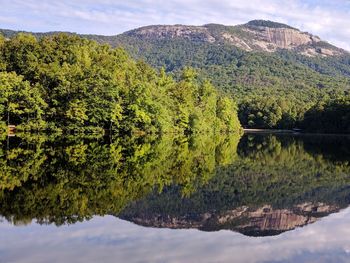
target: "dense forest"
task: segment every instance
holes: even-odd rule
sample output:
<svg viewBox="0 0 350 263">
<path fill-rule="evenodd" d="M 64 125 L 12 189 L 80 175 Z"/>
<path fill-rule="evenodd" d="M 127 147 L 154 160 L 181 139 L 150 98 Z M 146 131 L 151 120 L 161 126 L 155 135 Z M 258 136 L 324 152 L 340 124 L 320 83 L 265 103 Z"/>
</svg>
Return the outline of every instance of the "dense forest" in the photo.
<svg viewBox="0 0 350 263">
<path fill-rule="evenodd" d="M 76 36 L 65 34 L 58 34 L 38 39 L 28 34 L 18 34 L 10 39 L 0 38 L 0 126 L 16 125 L 18 130 L 32 130 L 90 132 L 100 132 L 108 130 L 124 134 L 165 133 L 191 134 L 201 132 L 239 132 L 241 128 L 237 115 L 237 107 L 232 99 L 221 95 L 217 91 L 207 80 L 199 79 L 196 72 L 189 68 L 184 68 L 176 80 L 161 70 L 155 70 L 142 61 L 135 61 L 121 48 L 113 48 Z"/>
<path fill-rule="evenodd" d="M 120 36 L 119 45 L 125 47 L 134 57 L 143 59 L 155 67 L 164 67 L 167 71 L 178 77 L 183 67 L 190 66 L 198 69 L 200 78 L 209 78 L 221 92 L 235 99 L 238 103 L 240 120 L 243 126 L 249 128 L 282 128 L 287 129 L 299 127 L 309 131 L 350 133 L 350 120 L 348 115 L 342 115 L 344 109 L 349 113 L 350 89 L 350 55 L 339 57 L 309 57 L 283 50 L 274 53 L 254 52 L 247 52 L 227 44 L 215 45 L 209 43 L 195 42 L 184 39 L 158 40 L 139 39 L 131 36 Z M 315 112 L 323 108 L 323 114 L 328 116 L 330 110 L 338 117 L 331 121 L 327 118 L 320 120 L 320 126 L 308 125 L 310 117 L 316 119 L 321 116 Z M 338 108 L 343 110 L 337 111 Z"/>
<path fill-rule="evenodd" d="M 108 127 L 123 131 L 168 132 L 173 129 L 187 133 L 217 126 L 221 130 L 237 130 L 238 123 L 236 117 L 223 121 L 222 113 L 227 111 L 219 107 L 226 107 L 231 111 L 230 116 L 234 116 L 238 110 L 240 123 L 246 128 L 260 128 L 285 129 L 298 128 L 312 132 L 350 133 L 349 107 L 350 99 L 350 56 L 347 51 L 338 56 L 306 56 L 294 51 L 280 49 L 272 53 L 257 51 L 248 52 L 225 42 L 215 43 L 183 38 L 148 38 L 129 32 L 116 36 L 81 35 L 82 38 L 94 40 L 102 45 L 81 39 L 75 34 L 41 33 L 33 34 L 38 40 L 14 31 L 0 30 L 10 41 L 1 40 L 2 58 L 0 68 L 7 74 L 14 72 L 34 89 L 38 89 L 42 100 L 38 100 L 36 113 L 45 123 L 46 127 L 72 128 L 76 130 L 80 127 Z M 212 24 L 206 26 L 216 37 L 224 30 L 241 32 L 239 28 Z M 248 26 L 290 27 L 269 21 L 253 21 Z M 320 40 L 314 48 L 319 51 L 324 47 L 336 48 Z M 136 108 L 130 106 L 135 102 L 131 95 L 140 92 Z M 118 86 L 111 96 L 109 88 L 100 82 Z M 103 94 L 104 98 L 85 98 L 88 94 Z M 12 118 L 17 124 L 24 121 L 24 116 Z M 99 108 L 107 99 L 114 102 Z M 109 48 L 103 44 L 107 43 L 118 49 Z M 78 91 L 86 94 L 71 95 Z M 126 49 L 130 57 L 124 52 L 120 48 Z M 215 119 L 220 125 L 212 125 Z M 213 110 L 218 113 L 213 119 Z M 131 124 L 137 119 L 138 125 Z M 122 111 L 123 120 L 118 115 Z M 17 54 L 18 45 L 24 45 L 20 48 Z M 7 118 L 3 112 L 3 121 Z M 156 71 L 145 64 L 151 65 Z M 95 86 L 101 84 L 104 88 Z M 188 68 L 194 68 L 195 72 Z"/>
</svg>

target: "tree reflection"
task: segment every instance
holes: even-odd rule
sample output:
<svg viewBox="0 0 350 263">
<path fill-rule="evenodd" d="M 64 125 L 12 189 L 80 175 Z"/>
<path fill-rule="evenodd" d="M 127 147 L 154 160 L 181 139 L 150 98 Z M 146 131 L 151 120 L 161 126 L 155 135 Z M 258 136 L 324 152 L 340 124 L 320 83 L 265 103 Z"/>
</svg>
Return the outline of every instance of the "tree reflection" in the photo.
<svg viewBox="0 0 350 263">
<path fill-rule="evenodd" d="M 15 224 L 25 224 L 34 219 L 43 224 L 69 224 L 89 219 L 95 215 L 112 214 L 143 225 L 178 228 L 183 227 L 194 227 L 206 230 L 230 229 L 251 235 L 277 234 L 314 221 L 347 206 L 350 200 L 350 164 L 347 157 L 350 141 L 348 137 L 271 135 L 245 135 L 241 138 L 237 136 L 198 135 L 194 137 L 148 137 L 112 138 L 108 137 L 94 138 L 54 135 L 33 135 L 23 134 L 10 139 L 9 145 L 4 139 L 0 153 L 0 214 Z"/>
<path fill-rule="evenodd" d="M 210 135 L 202 135 L 191 138 L 173 137 L 165 137 L 160 139 L 149 137 L 117 138 L 110 140 L 109 138 L 89 139 L 85 138 L 24 134 L 11 139 L 9 149 L 6 142 L 3 142 L 0 154 L 0 202 L 1 206 L 0 213 L 13 223 L 28 222 L 35 217 L 41 223 L 54 223 L 58 225 L 89 219 L 94 215 L 119 214 L 128 203 L 141 199 L 155 189 L 160 193 L 165 186 L 178 185 L 181 189 L 181 195 L 188 196 L 199 187 L 205 184 L 213 177 L 216 166 L 229 162 L 235 158 L 239 137 L 235 136 L 230 137 Z"/>
</svg>

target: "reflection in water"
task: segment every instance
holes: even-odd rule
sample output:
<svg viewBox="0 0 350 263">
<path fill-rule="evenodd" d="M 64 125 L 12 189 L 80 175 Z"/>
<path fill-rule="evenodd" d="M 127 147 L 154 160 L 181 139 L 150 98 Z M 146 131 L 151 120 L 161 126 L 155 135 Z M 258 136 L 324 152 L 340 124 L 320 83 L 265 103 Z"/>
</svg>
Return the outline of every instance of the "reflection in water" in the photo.
<svg viewBox="0 0 350 263">
<path fill-rule="evenodd" d="M 253 236 L 273 235 L 305 225 L 347 206 L 350 198 L 350 163 L 344 158 L 337 160 L 330 150 L 323 155 L 318 147 L 309 147 L 317 142 L 315 138 L 304 137 L 253 135 L 246 135 L 241 140 L 238 146 L 238 157 L 231 164 L 223 166 L 216 166 L 216 175 L 187 198 L 182 198 L 179 188 L 175 186 L 166 187 L 161 194 L 156 192 L 137 202 L 131 203 L 122 213 L 120 217 L 145 226 L 176 228 L 197 228 L 207 231 L 214 231 L 222 229 L 229 229 Z M 331 137 L 317 137 L 319 145 L 326 145 Z M 339 137 L 343 144 L 349 145 L 349 138 Z M 340 154 L 341 148 L 334 150 L 339 156 L 345 156 L 346 152 Z M 350 148 L 344 147 L 345 152 Z M 332 145 L 336 139 L 332 138 Z"/>
<path fill-rule="evenodd" d="M 160 140 L 149 138 L 117 139 L 107 143 L 105 138 L 98 140 L 85 140 L 74 137 L 70 138 L 59 138 L 39 136 L 11 140 L 9 150 L 4 142 L 0 156 L 1 172 L 0 177 L 0 214 L 16 224 L 25 224 L 35 218 L 39 223 L 53 223 L 59 225 L 88 219 L 95 215 L 113 214 L 118 215 L 130 201 L 142 199 L 155 189 L 160 192 L 166 187 L 172 185 L 178 186 L 182 196 L 188 196 L 201 186 L 207 183 L 215 174 L 216 166 L 232 163 L 236 157 L 236 149 L 240 137 L 228 137 L 202 136 L 188 139 L 180 138 L 164 138 Z"/>
<path fill-rule="evenodd" d="M 144 226 L 175 228 L 197 228 L 206 231 L 215 231 L 223 229 L 228 229 L 237 231 L 250 236 L 267 236 L 279 234 L 285 231 L 293 229 L 314 222 L 319 218 L 328 214 L 339 211 L 339 207 L 322 204 L 318 204 L 304 203 L 288 209 L 274 209 L 269 205 L 253 209 L 249 207 L 240 207 L 220 213 L 210 212 L 192 215 L 188 214 L 181 214 L 174 216 L 170 216 L 161 210 L 156 213 L 143 213 L 137 210 L 134 215 L 121 216 L 121 218 L 131 221 Z"/>
<path fill-rule="evenodd" d="M 157 263 L 200 262 L 212 263 L 223 262 L 261 263 L 266 262 L 285 262 L 308 263 L 313 262 L 336 263 L 349 262 L 350 252 L 350 208 L 331 215 L 313 224 L 275 236 L 260 238 L 251 238 L 231 231 L 205 232 L 191 229 L 181 230 L 158 229 L 141 227 L 109 216 L 102 217 L 95 217 L 90 221 L 62 227 L 31 225 L 29 232 L 25 227 L 13 227 L 6 224 L 0 224 L 0 253 L 1 257 L 0 262 L 24 262 L 28 263 L 69 262 L 90 263 L 101 262 L 128 262 L 132 263 L 147 262 Z"/>
<path fill-rule="evenodd" d="M 34 136 L 23 136 L 11 138 L 9 144 L 4 141 L 0 150 L 0 215 L 7 221 L 17 225 L 29 225 L 34 218 L 39 224 L 54 224 L 60 226 L 90 219 L 97 215 L 113 215 L 143 226 L 178 229 L 182 228 L 215 231 L 224 229 L 236 231 L 248 236 L 271 236 L 309 224 L 347 207 L 350 202 L 350 137 L 317 136 L 265 135 L 246 134 L 241 138 L 234 136 L 198 136 L 191 138 L 115 138 L 86 139 L 74 137 Z M 9 230 L 6 223 L 1 223 L 8 236 L 13 230 Z M 118 224 L 127 224 L 111 216 L 108 221 L 117 220 Z M 91 223 L 86 222 L 80 225 L 90 227 Z M 234 235 L 237 240 L 244 237 Z M 154 229 L 144 230 L 154 233 Z M 305 231 L 302 227 L 298 233 Z M 208 235 L 215 233 L 197 234 Z"/>
</svg>

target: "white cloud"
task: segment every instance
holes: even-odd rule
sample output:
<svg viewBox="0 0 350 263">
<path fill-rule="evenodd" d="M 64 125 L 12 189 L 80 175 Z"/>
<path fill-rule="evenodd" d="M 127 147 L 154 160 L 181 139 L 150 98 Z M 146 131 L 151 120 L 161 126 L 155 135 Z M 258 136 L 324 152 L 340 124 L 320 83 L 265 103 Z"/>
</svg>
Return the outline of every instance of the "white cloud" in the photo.
<svg viewBox="0 0 350 263">
<path fill-rule="evenodd" d="M 35 31 L 44 31 L 55 30 L 114 35 L 141 26 L 153 24 L 190 24 L 199 25 L 209 23 L 220 23 L 230 25 L 246 22 L 253 19 L 268 19 L 286 23 L 319 36 L 326 40 L 350 50 L 350 1 L 338 0 L 329 1 L 301 0 L 248 0 L 208 0 L 204 1 L 196 0 L 133 0 L 125 1 L 119 0 L 115 1 L 109 0 L 63 0 L 59 1 L 43 0 L 39 1 L 31 0 L 0 0 L 0 6 L 7 6 L 0 10 L 0 26 L 5 27 Z M 12 21 L 14 17 L 18 18 L 16 22 Z M 12 20 L 6 22 L 7 18 Z"/>
</svg>

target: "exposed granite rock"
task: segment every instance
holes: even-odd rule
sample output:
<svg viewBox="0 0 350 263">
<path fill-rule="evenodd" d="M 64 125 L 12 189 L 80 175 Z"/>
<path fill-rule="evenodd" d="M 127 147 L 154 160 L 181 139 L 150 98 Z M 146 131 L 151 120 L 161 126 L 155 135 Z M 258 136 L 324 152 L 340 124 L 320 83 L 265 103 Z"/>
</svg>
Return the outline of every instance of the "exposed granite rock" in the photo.
<svg viewBox="0 0 350 263">
<path fill-rule="evenodd" d="M 254 36 L 252 41 L 253 45 L 258 45 L 263 48 L 268 45 L 272 45 L 273 49 L 265 48 L 265 51 L 274 51 L 278 48 L 287 49 L 291 49 L 299 46 L 313 43 L 315 40 L 319 42 L 319 39 L 308 34 L 299 31 L 294 29 L 282 28 L 254 27 L 256 28 L 244 28 L 244 30 L 248 32 Z"/>
<path fill-rule="evenodd" d="M 255 51 L 270 52 L 275 52 L 279 50 L 289 50 L 299 54 L 311 57 L 319 56 L 322 57 L 349 55 L 347 51 L 343 50 L 323 41 L 318 37 L 287 25 L 270 21 L 258 20 L 254 20 L 242 25 L 228 26 L 217 24 L 208 24 L 201 26 L 179 25 L 155 25 L 147 26 L 128 31 L 122 34 L 113 36 L 80 35 L 97 41 L 100 43 L 108 43 L 113 47 L 121 45 L 125 39 L 137 39 L 137 41 L 146 41 L 156 42 L 160 40 L 187 40 L 193 42 L 209 43 L 215 45 L 231 45 L 249 52 Z M 16 31 L 0 29 L 0 33 L 8 39 L 21 31 Z M 49 32 L 45 33 L 33 33 L 37 37 L 41 37 L 58 33 L 59 32 Z M 70 33 L 66 33 L 75 35 L 75 33 Z"/>
<path fill-rule="evenodd" d="M 320 38 L 306 32 L 302 32 L 295 28 L 282 24 L 269 21 L 256 20 L 243 25 L 233 26 L 227 26 L 211 24 L 200 26 L 172 25 L 159 25 L 142 27 L 125 33 L 126 36 L 150 40 L 169 39 L 185 39 L 187 40 L 220 44 L 224 43 L 238 47 L 246 51 L 256 51 L 273 52 L 282 49 L 292 50 L 303 55 L 310 56 L 335 56 L 340 55 L 346 51 L 326 43 L 326 47 L 318 46 L 318 43 L 322 42 Z"/>
<path fill-rule="evenodd" d="M 225 33 L 223 33 L 222 36 L 223 39 L 228 42 L 236 46 L 237 47 L 242 49 L 246 51 L 252 51 L 253 49 L 247 42 L 242 39 L 238 37 L 233 34 Z"/>
<path fill-rule="evenodd" d="M 192 26 L 176 25 L 172 26 L 166 25 L 161 25 L 157 26 L 150 26 L 144 27 L 134 30 L 125 33 L 130 36 L 136 36 L 151 39 L 153 38 L 158 39 L 168 39 L 181 38 L 206 42 L 212 43 L 215 42 L 215 38 L 211 35 L 207 28 L 199 26 Z"/>
</svg>

